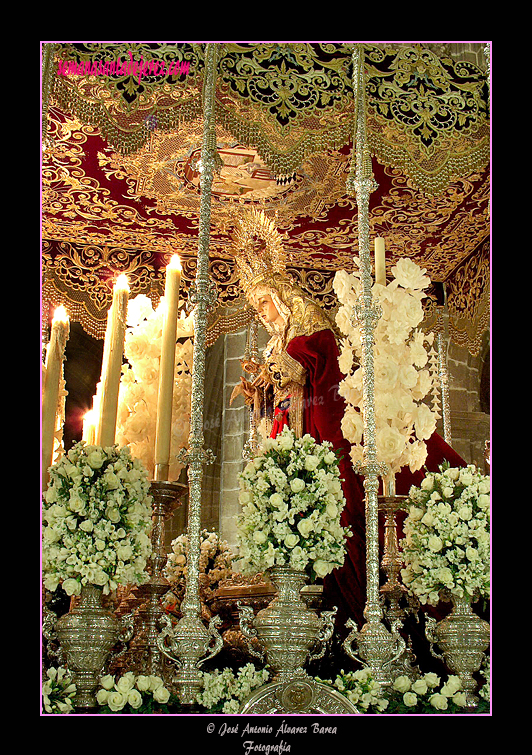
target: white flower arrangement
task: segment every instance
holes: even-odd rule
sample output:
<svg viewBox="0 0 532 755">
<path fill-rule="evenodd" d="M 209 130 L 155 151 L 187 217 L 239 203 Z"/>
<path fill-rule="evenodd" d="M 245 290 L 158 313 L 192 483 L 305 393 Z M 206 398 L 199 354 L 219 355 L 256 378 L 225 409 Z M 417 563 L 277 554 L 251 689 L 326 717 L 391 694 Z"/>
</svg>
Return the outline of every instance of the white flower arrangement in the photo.
<svg viewBox="0 0 532 755">
<path fill-rule="evenodd" d="M 334 680 L 327 680 L 315 677 L 316 681 L 323 683 L 335 689 L 348 699 L 357 709 L 358 713 L 382 713 L 388 708 L 388 701 L 383 687 L 373 679 L 370 669 L 364 668 L 354 671 L 340 671 Z"/>
<path fill-rule="evenodd" d="M 391 685 L 389 712 L 396 713 L 431 713 L 440 712 L 459 713 L 467 704 L 466 696 L 459 676 L 450 675 L 438 690 L 441 679 L 434 673 L 430 672 L 413 681 L 406 675 L 398 676 Z"/>
<path fill-rule="evenodd" d="M 419 470 L 426 460 L 427 451 L 425 442 L 436 429 L 437 414 L 424 402 L 433 387 L 432 375 L 427 366 L 429 357 L 426 346 L 433 342 L 434 334 L 425 335 L 418 327 L 424 318 L 422 302 L 426 295 L 423 291 L 431 282 L 415 262 L 402 257 L 392 269 L 394 279 L 386 285 L 375 283 L 372 288 L 372 295 L 382 312 L 374 332 L 374 381 L 377 454 L 379 461 L 387 463 L 394 474 L 407 464 L 412 472 Z M 364 408 L 362 366 L 355 366 L 355 361 L 361 364 L 362 356 L 361 327 L 353 318 L 354 307 L 361 302 L 362 283 L 357 269 L 351 275 L 342 270 L 336 273 L 333 286 L 341 305 L 336 316 L 336 322 L 344 336 L 339 359 L 340 370 L 347 376 L 339 385 L 339 391 L 346 401 L 347 407 L 342 423 L 343 436 L 351 443 L 351 458 L 355 464 L 363 461 Z"/>
<path fill-rule="evenodd" d="M 172 696 L 169 690 L 165 687 L 164 682 L 158 675 L 136 675 L 132 672 L 126 672 L 117 679 L 112 675 L 103 676 L 100 680 L 100 688 L 96 695 L 97 702 L 101 707 L 99 713 L 129 713 L 148 714 L 157 711 L 167 712 L 166 707 L 168 703 L 173 703 Z"/>
<path fill-rule="evenodd" d="M 216 532 L 203 529 L 200 534 L 199 582 L 201 598 L 204 602 L 212 598 L 221 581 L 232 576 L 232 561 L 234 556 L 228 543 L 219 536 Z M 164 573 L 170 584 L 170 592 L 165 595 L 164 600 L 165 605 L 169 607 L 170 603 L 181 602 L 184 596 L 186 584 L 187 556 L 188 548 L 188 535 L 185 533 L 174 539 L 171 544 L 171 550 L 167 558 Z"/>
<path fill-rule="evenodd" d="M 345 506 L 337 457 L 329 441 L 319 444 L 308 434 L 298 439 L 287 427 L 277 438 L 264 441 L 256 457 L 250 461 L 240 476 L 240 492 L 241 514 L 236 517 L 240 561 L 239 565 L 243 574 L 254 574 L 276 566 L 285 566 L 308 573 L 311 578 L 322 578 L 344 563 L 347 537 L 351 535 L 350 530 L 340 524 L 341 513 Z"/>
<path fill-rule="evenodd" d="M 73 701 L 77 691 L 76 686 L 74 683 L 72 673 L 62 667 L 57 668 L 49 668 L 46 673 L 46 680 L 43 679 L 42 691 L 43 699 L 43 706 L 46 713 L 51 714 L 68 714 L 74 711 Z"/>
<path fill-rule="evenodd" d="M 50 482 L 43 501 L 42 562 L 45 588 L 53 592 L 60 582 L 68 595 L 80 595 L 82 585 L 89 584 L 102 587 L 104 595 L 114 591 L 119 584 L 125 585 L 143 584 L 149 577 L 145 567 L 152 551 L 150 536 L 152 511 L 150 489 L 147 473 L 141 462 L 132 458 L 128 448 L 91 446 L 81 441 L 68 451 L 66 455 L 50 468 Z"/>
<path fill-rule="evenodd" d="M 399 542 L 403 552 L 405 567 L 401 572 L 405 587 L 424 604 L 436 605 L 439 601 L 453 595 L 460 597 L 470 595 L 473 601 L 481 597 L 489 599 L 490 589 L 490 479 L 478 471 L 473 464 L 463 468 L 449 468 L 448 463 L 440 466 L 440 472 L 426 475 L 419 488 L 413 487 L 409 490 L 408 515 L 404 524 L 405 537 Z"/>
<path fill-rule="evenodd" d="M 203 684 L 202 691 L 197 695 L 196 702 L 211 713 L 233 714 L 238 713 L 244 701 L 248 698 L 252 691 L 266 683 L 269 678 L 269 672 L 265 669 L 257 671 L 253 664 L 248 663 L 235 673 L 232 669 L 227 668 L 209 673 L 203 673 Z"/>
<path fill-rule="evenodd" d="M 432 672 L 427 673 L 414 680 L 405 675 L 398 676 L 389 687 L 383 687 L 374 680 L 370 669 L 365 668 L 355 671 L 341 671 L 333 681 L 316 678 L 317 680 L 334 688 L 353 703 L 360 714 L 375 714 L 457 713 L 461 712 L 466 704 L 466 698 L 459 676 L 452 675 L 442 684 L 439 676 Z"/>
<path fill-rule="evenodd" d="M 159 374 L 164 318 L 164 296 L 157 309 L 153 310 L 151 301 L 146 295 L 139 295 L 129 301 L 124 348 L 124 353 L 127 360 L 122 369 L 115 441 L 120 445 L 129 446 L 134 457 L 139 459 L 153 475 L 154 463 Z M 192 315 L 185 318 L 178 318 L 172 414 L 171 460 L 169 474 L 171 479 L 177 479 L 183 465 L 174 459 L 180 449 L 187 446 L 190 429 L 190 404 L 192 377 L 193 344 L 191 338 L 193 331 Z"/>
</svg>

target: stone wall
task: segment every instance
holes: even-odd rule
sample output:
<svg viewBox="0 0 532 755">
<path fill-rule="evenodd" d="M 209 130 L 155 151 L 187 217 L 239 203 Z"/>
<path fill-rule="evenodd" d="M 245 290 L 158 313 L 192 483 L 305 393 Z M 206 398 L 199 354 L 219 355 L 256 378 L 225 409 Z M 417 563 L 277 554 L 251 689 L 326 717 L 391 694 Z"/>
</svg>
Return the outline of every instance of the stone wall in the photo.
<svg viewBox="0 0 532 755">
<path fill-rule="evenodd" d="M 489 340 L 486 333 L 483 348 L 478 356 L 473 356 L 464 348 L 452 343 L 448 345 L 447 358 L 449 381 L 449 399 L 452 446 L 468 463 L 476 464 L 479 469 L 486 472 L 484 459 L 485 443 L 490 437 L 489 376 Z"/>
</svg>

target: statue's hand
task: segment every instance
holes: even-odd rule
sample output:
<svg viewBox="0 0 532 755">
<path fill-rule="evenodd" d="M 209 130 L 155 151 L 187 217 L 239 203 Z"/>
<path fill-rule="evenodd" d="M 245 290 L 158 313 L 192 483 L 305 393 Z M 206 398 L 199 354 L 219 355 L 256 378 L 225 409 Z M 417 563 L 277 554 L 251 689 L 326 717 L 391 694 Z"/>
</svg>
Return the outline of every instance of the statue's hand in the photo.
<svg viewBox="0 0 532 755">
<path fill-rule="evenodd" d="M 260 374 L 254 379 L 251 385 L 255 387 L 255 389 L 262 389 L 266 387 L 272 383 L 267 373 L 263 370 L 261 370 Z"/>
</svg>

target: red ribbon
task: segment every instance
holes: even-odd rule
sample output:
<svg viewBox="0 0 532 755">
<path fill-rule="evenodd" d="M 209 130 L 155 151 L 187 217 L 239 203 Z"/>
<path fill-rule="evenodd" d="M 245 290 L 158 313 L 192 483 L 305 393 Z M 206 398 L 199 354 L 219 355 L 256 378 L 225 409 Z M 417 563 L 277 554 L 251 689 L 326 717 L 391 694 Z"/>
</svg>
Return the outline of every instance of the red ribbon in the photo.
<svg viewBox="0 0 532 755">
<path fill-rule="evenodd" d="M 289 427 L 289 408 L 283 409 L 276 407 L 274 413 L 274 417 L 270 437 L 274 438 L 283 431 L 284 427 Z"/>
</svg>

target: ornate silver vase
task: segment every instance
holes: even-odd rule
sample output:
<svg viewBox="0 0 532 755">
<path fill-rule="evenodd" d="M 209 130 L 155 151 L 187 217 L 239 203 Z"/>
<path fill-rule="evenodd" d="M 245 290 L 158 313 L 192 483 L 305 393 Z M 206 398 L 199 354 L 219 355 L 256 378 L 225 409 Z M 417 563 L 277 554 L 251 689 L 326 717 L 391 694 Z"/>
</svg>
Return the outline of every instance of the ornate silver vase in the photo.
<svg viewBox="0 0 532 755">
<path fill-rule="evenodd" d="M 458 597 L 452 595 L 453 608 L 449 615 L 439 622 L 431 617 L 427 618 L 426 634 L 429 641 L 432 654 L 439 659 L 443 660 L 449 670 L 460 677 L 466 695 L 467 707 L 475 707 L 479 701 L 475 692 L 477 684 L 472 675 L 480 669 L 485 652 L 489 645 L 490 639 L 490 625 L 474 613 L 471 606 L 472 600 L 470 596 Z M 438 645 L 444 655 L 439 654 L 434 651 L 433 645 Z"/>
<path fill-rule="evenodd" d="M 80 602 L 69 613 L 61 617 L 55 624 L 55 632 L 67 662 L 68 669 L 73 672 L 77 693 L 73 703 L 76 708 L 92 708 L 97 706 L 95 692 L 101 672 L 112 649 L 119 641 L 127 642 L 132 634 L 131 615 L 124 617 L 121 622 L 109 611 L 103 608 L 101 602 L 102 588 L 92 585 L 83 585 L 81 591 Z"/>
<path fill-rule="evenodd" d="M 307 574 L 284 567 L 276 567 L 269 570 L 270 578 L 277 591 L 276 597 L 254 617 L 253 607 L 239 605 L 240 624 L 242 633 L 246 639 L 251 653 L 267 663 L 273 674 L 273 680 L 254 693 L 245 703 L 240 712 L 245 713 L 357 713 L 355 709 L 348 700 L 327 686 L 317 682 L 308 675 L 303 666 L 309 661 L 322 657 L 334 630 L 334 619 L 336 611 L 324 611 L 318 616 L 302 599 L 300 592 L 307 580 Z"/>
</svg>

